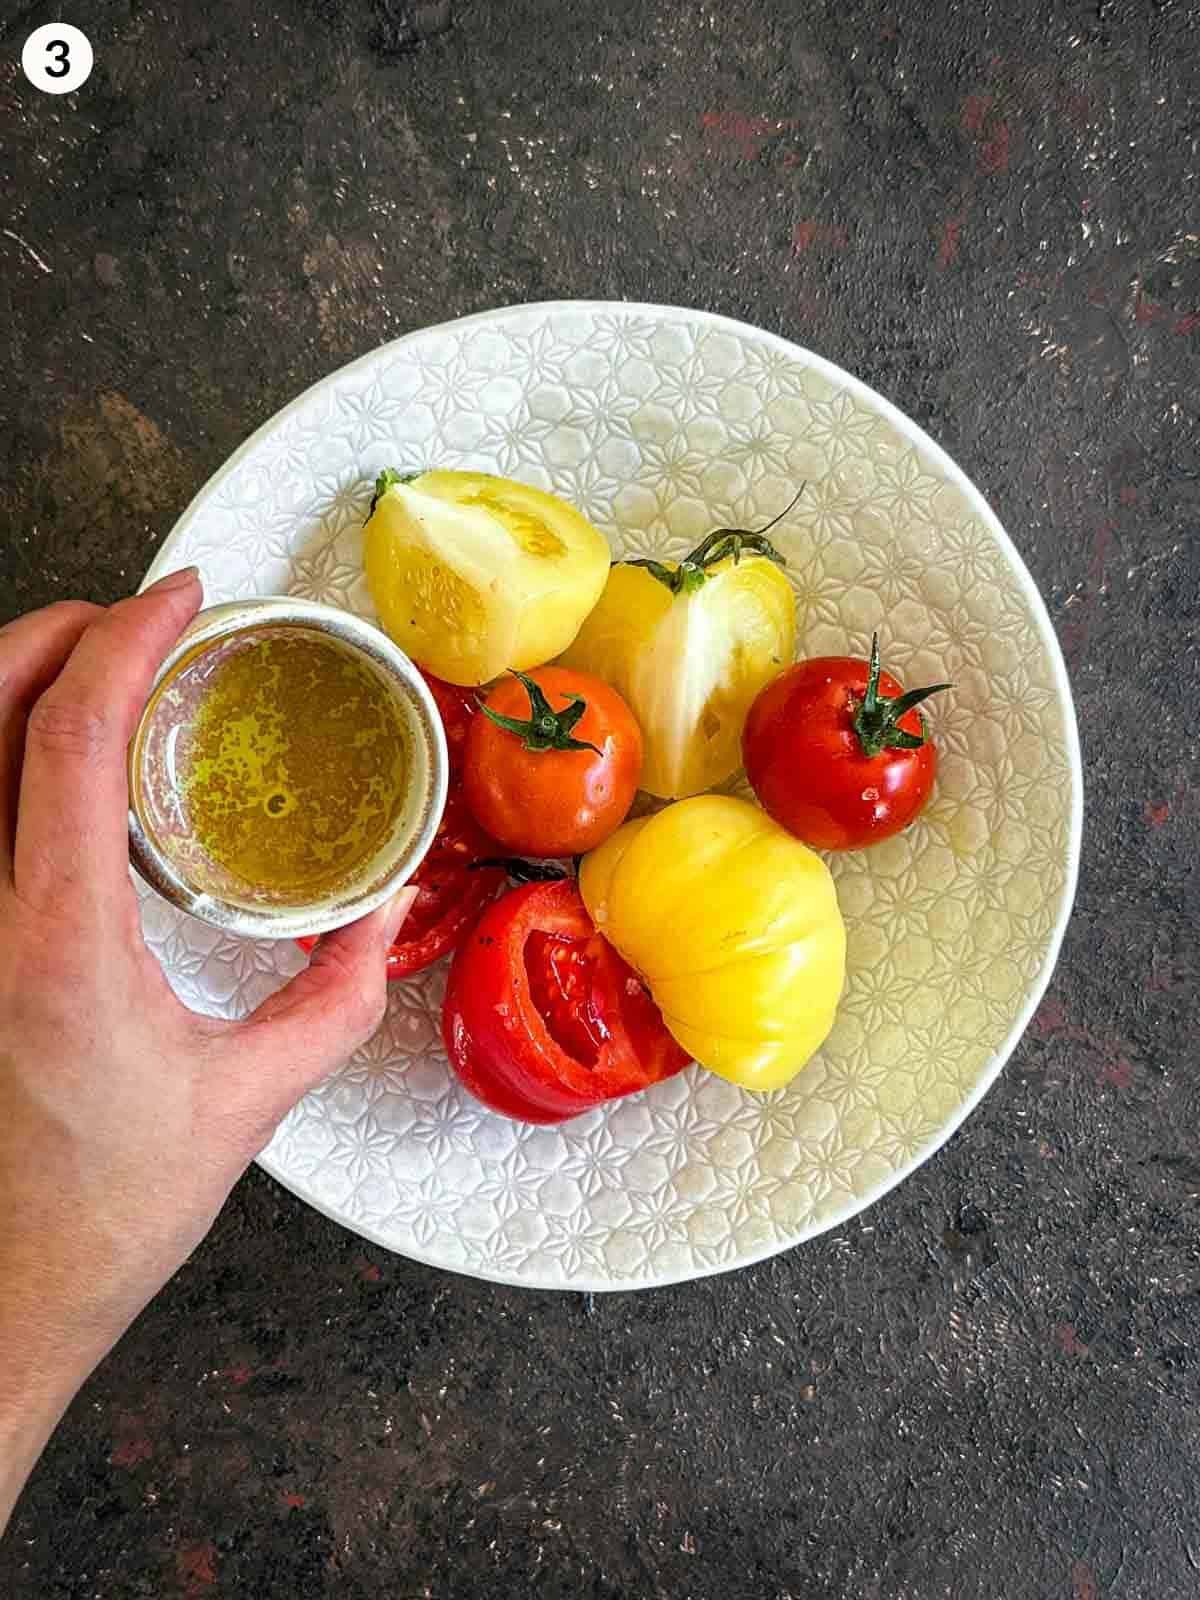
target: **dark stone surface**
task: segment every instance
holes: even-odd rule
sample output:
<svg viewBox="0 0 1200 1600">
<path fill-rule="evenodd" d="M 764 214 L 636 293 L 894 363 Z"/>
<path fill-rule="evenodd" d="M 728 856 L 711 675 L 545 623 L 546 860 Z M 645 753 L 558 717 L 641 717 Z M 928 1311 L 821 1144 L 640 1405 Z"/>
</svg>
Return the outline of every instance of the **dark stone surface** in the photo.
<svg viewBox="0 0 1200 1600">
<path fill-rule="evenodd" d="M 73 1 L 66 14 L 94 40 L 98 65 L 85 90 L 59 101 L 33 92 L 19 74 L 20 43 L 58 8 L 7 0 L 0 23 L 0 306 L 8 361 L 0 406 L 0 614 L 74 593 L 110 600 L 132 587 L 183 504 L 249 430 L 329 368 L 406 329 L 514 300 L 577 295 L 685 302 L 739 316 L 807 343 L 879 387 L 941 440 L 992 498 L 1047 598 L 1072 668 L 1086 758 L 1089 816 L 1079 902 L 1052 991 L 998 1086 L 943 1152 L 866 1215 L 809 1245 L 741 1274 L 654 1293 L 596 1300 L 509 1291 L 438 1274 L 365 1246 L 251 1173 L 205 1245 L 80 1395 L 32 1482 L 0 1555 L 0 1594 L 31 1600 L 138 1597 L 668 1597 L 674 1600 L 971 1600 L 975 1597 L 1170 1600 L 1200 1591 L 1200 1320 L 1196 721 L 1198 603 L 1200 247 L 1196 176 L 1200 7 L 1185 0 L 1007 0 L 969 5 L 868 0 L 519 0 L 406 6 L 393 0 Z"/>
</svg>

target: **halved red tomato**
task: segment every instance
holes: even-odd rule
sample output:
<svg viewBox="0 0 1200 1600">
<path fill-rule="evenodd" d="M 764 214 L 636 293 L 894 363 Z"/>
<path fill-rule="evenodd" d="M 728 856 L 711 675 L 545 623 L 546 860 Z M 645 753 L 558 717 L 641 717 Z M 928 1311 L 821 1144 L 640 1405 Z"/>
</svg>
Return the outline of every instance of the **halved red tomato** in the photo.
<svg viewBox="0 0 1200 1600">
<path fill-rule="evenodd" d="M 452 786 L 439 829 L 430 850 L 410 881 L 419 891 L 398 940 L 389 950 L 387 961 L 388 980 L 409 976 L 420 972 L 457 947 L 487 905 L 507 880 L 504 867 L 480 867 L 475 864 L 501 855 L 500 847 L 478 826 L 468 810 L 460 788 Z M 310 952 L 318 940 L 309 937 L 298 942 Z"/>
<path fill-rule="evenodd" d="M 468 1090 L 490 1108 L 531 1123 L 555 1123 L 571 1118 L 604 1101 L 635 1093 L 680 1071 L 690 1059 L 668 1032 L 655 1004 L 639 977 L 594 928 L 574 881 L 564 880 L 515 888 L 490 906 L 458 951 L 450 971 L 443 1012 L 443 1036 L 450 1063 Z"/>
</svg>

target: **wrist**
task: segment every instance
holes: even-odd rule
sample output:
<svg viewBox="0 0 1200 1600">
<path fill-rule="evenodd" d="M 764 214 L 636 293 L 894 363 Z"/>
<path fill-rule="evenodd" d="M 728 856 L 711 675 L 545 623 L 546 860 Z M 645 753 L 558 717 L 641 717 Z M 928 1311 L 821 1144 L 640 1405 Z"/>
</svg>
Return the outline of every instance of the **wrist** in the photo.
<svg viewBox="0 0 1200 1600">
<path fill-rule="evenodd" d="M 112 1342 L 96 1338 L 88 1347 L 65 1339 L 46 1318 L 24 1286 L 17 1286 L 5 1270 L 0 1270 L 0 1534 L 27 1476 L 77 1389 Z"/>
<path fill-rule="evenodd" d="M 72 1233 L 59 1216 L 42 1229 L 16 1225 L 0 1211 L 0 1404 L 10 1402 L 17 1372 L 26 1388 L 53 1390 L 64 1372 L 80 1381 L 116 1341 L 153 1290 L 139 1296 L 136 1271 L 91 1231 Z"/>
<path fill-rule="evenodd" d="M 0 1207 L 0 1534 L 25 1479 L 77 1390 L 193 1248 L 211 1221 L 161 1230 L 135 1226 L 132 1216 L 108 1227 L 100 1222 L 100 1207 L 57 1207 L 54 1215 L 41 1214 L 39 1227 L 26 1209 Z"/>
<path fill-rule="evenodd" d="M 9 1238 L 0 1239 L 0 1533 L 27 1476 L 77 1390 L 118 1339 L 141 1306 L 122 1299 L 115 1283 L 103 1283 L 107 1274 L 103 1263 L 70 1262 L 52 1250 L 38 1257 L 32 1249 Z"/>
<path fill-rule="evenodd" d="M 52 1269 L 40 1283 L 12 1271 L 0 1255 L 0 1418 L 10 1416 L 26 1406 L 52 1405 L 64 1391 L 73 1392 L 124 1330 L 107 1316 L 89 1310 L 89 1303 L 73 1285 L 71 1301 L 64 1305 L 62 1281 Z"/>
</svg>

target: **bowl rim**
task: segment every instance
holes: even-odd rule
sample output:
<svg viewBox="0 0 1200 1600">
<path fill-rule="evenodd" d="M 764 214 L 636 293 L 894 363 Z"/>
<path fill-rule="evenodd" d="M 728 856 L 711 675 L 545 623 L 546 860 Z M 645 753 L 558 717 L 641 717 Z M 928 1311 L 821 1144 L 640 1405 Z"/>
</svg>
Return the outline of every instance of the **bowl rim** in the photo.
<svg viewBox="0 0 1200 1600">
<path fill-rule="evenodd" d="M 128 748 L 129 809 L 127 818 L 131 865 L 152 888 L 179 909 L 238 937 L 283 940 L 322 935 L 368 914 L 389 900 L 421 864 L 433 841 L 447 801 L 449 760 L 444 730 L 431 693 L 416 665 L 378 626 L 355 613 L 324 603 L 291 596 L 257 596 L 203 608 L 165 656 L 156 674 Z M 184 659 L 224 638 L 265 626 L 283 624 L 315 632 L 342 642 L 359 657 L 382 669 L 415 707 L 430 754 L 427 783 L 420 804 L 418 824 L 409 845 L 386 874 L 369 889 L 336 893 L 314 903 L 259 911 L 197 889 L 180 874 L 145 825 L 135 803 L 138 787 L 133 766 L 147 714 L 159 685 Z"/>
<path fill-rule="evenodd" d="M 1021 555 L 978 486 L 941 446 L 917 423 L 868 383 L 800 342 L 746 320 L 699 308 L 636 300 L 567 298 L 502 304 L 413 328 L 326 372 L 265 419 L 200 487 L 173 525 L 143 581 L 144 587 L 172 570 L 170 548 L 187 529 L 211 495 L 276 428 L 311 401 L 313 396 L 357 368 L 366 368 L 426 337 L 502 321 L 575 314 L 644 317 L 666 324 L 684 322 L 743 337 L 750 335 L 867 402 L 965 494 L 973 511 L 1004 556 L 1029 607 L 1047 652 L 1063 719 L 1063 743 L 1070 776 L 1070 814 L 1062 898 L 1041 966 L 1011 1027 L 982 1069 L 974 1086 L 928 1142 L 862 1195 L 854 1195 L 781 1243 L 773 1240 L 733 1261 L 626 1279 L 581 1274 L 570 1281 L 448 1264 L 413 1240 L 402 1250 L 379 1229 L 316 1196 L 266 1148 L 256 1159 L 259 1165 L 286 1188 L 329 1219 L 396 1254 L 443 1271 L 521 1289 L 587 1293 L 630 1292 L 671 1286 L 752 1266 L 829 1231 L 869 1208 L 931 1158 L 959 1129 L 994 1084 L 1044 996 L 1058 960 L 1078 887 L 1084 815 L 1082 758 L 1074 703 L 1062 650 L 1043 599 Z"/>
</svg>

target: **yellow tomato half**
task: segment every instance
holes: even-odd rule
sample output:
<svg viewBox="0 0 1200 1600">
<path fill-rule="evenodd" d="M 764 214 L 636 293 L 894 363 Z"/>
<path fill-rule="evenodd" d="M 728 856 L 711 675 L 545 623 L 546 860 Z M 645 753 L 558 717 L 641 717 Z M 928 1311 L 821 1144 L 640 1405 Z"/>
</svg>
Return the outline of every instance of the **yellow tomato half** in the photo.
<svg viewBox="0 0 1200 1600">
<path fill-rule="evenodd" d="M 694 795 L 726 780 L 741 766 L 740 740 L 748 710 L 760 690 L 794 659 L 796 602 L 788 579 L 770 559 L 744 552 L 738 561 L 729 557 L 713 565 L 697 586 L 675 594 L 642 565 L 615 564 L 602 596 L 564 658 L 564 664 L 595 674 L 611 684 L 629 704 L 643 731 L 645 751 L 642 787 L 662 799 Z M 678 570 L 675 563 L 662 563 L 668 573 Z"/>
<path fill-rule="evenodd" d="M 567 648 L 604 588 L 611 558 L 606 539 L 578 511 L 556 496 L 515 481 L 481 473 L 433 469 L 406 482 L 389 473 L 364 531 L 364 562 L 369 589 L 386 632 L 421 666 L 453 684 L 473 686 L 489 682 L 508 669 L 526 670 L 544 663 Z"/>
<path fill-rule="evenodd" d="M 784 1085 L 801 1069 L 831 1030 L 844 979 L 845 932 L 831 875 L 823 860 L 751 804 L 731 797 L 707 795 L 681 801 L 650 817 L 627 823 L 584 860 L 580 875 L 581 894 L 597 927 L 646 981 L 674 1038 L 702 1065 L 747 1088 L 764 1092 Z"/>
</svg>

